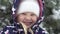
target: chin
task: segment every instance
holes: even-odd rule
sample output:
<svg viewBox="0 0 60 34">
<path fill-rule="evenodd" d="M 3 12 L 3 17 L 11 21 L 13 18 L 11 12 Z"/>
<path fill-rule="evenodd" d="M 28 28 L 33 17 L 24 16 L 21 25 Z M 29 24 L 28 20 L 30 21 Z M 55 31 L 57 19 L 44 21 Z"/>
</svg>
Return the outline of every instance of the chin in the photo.
<svg viewBox="0 0 60 34">
<path fill-rule="evenodd" d="M 32 25 L 27 25 L 27 29 L 28 28 L 32 27 Z"/>
<path fill-rule="evenodd" d="M 32 26 L 27 26 L 27 28 L 30 28 Z"/>
</svg>

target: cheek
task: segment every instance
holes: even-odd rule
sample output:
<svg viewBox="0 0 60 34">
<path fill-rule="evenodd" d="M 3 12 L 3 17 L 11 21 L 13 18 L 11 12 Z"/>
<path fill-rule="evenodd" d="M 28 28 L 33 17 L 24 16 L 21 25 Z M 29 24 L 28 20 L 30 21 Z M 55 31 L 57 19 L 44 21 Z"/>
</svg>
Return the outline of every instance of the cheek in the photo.
<svg viewBox="0 0 60 34">
<path fill-rule="evenodd" d="M 24 16 L 20 15 L 19 17 L 18 15 L 18 22 L 20 22 L 24 20 Z"/>
<path fill-rule="evenodd" d="M 37 21 L 37 17 L 32 17 L 32 19 L 35 23 Z"/>
</svg>

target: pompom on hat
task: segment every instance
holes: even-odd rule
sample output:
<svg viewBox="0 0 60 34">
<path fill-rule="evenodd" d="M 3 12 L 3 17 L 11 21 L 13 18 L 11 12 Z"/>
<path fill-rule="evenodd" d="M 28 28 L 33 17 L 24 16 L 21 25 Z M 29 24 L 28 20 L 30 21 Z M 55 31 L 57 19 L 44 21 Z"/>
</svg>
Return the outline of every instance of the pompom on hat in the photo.
<svg viewBox="0 0 60 34">
<path fill-rule="evenodd" d="M 24 1 L 22 2 L 21 2 L 18 8 L 17 13 L 18 14 L 26 12 L 31 12 L 37 15 L 38 17 L 39 15 L 39 13 L 40 9 L 37 1 Z"/>
</svg>

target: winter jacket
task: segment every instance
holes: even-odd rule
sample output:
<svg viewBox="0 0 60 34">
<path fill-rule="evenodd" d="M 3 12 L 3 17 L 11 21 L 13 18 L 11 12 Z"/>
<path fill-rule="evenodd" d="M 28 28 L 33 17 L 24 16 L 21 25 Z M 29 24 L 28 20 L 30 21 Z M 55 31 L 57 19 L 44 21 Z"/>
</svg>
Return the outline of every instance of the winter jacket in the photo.
<svg viewBox="0 0 60 34">
<path fill-rule="evenodd" d="M 14 24 L 13 24 L 9 26 L 4 27 L 2 31 L 1 30 L 0 34 L 25 34 L 24 30 L 21 24 L 16 23 Z M 45 31 L 41 28 L 37 26 L 38 27 L 31 27 L 32 31 L 33 29 L 34 34 L 45 34 Z M 28 34 L 32 34 L 30 33 L 28 32 Z M 36 25 L 35 24 L 35 26 L 36 26 Z"/>
</svg>

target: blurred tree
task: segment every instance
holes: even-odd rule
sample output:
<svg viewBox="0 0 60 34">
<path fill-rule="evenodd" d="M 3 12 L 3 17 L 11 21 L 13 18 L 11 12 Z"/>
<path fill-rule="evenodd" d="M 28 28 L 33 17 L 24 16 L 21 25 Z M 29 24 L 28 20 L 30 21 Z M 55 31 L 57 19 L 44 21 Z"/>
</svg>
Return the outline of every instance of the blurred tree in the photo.
<svg viewBox="0 0 60 34">
<path fill-rule="evenodd" d="M 54 33 L 54 34 L 59 34 L 60 33 L 60 27 L 59 26 L 60 26 L 60 19 L 54 19 L 56 16 L 55 17 L 52 17 L 54 15 L 55 12 L 58 12 L 59 13 L 60 11 L 59 11 L 60 10 L 59 7 L 60 7 L 60 0 L 44 0 L 45 1 L 45 7 L 44 8 L 45 9 L 45 12 L 44 11 L 45 19 L 44 20 L 45 23 L 44 23 L 44 27 L 46 27 L 48 31 L 50 34 L 53 34 Z M 55 11 L 52 10 L 55 9 Z M 52 30 L 53 32 L 50 31 Z M 57 13 L 55 14 L 56 15 Z M 57 17 L 57 18 L 59 18 Z M 51 29 L 51 28 L 53 28 Z M 59 11 L 59 12 L 58 12 Z M 54 13 L 53 12 L 54 12 Z"/>
<path fill-rule="evenodd" d="M 12 0 L 0 0 L 0 31 L 1 29 L 1 28 L 7 25 L 10 25 L 11 14 L 11 10 L 12 6 L 13 3 L 9 2 Z"/>
</svg>

